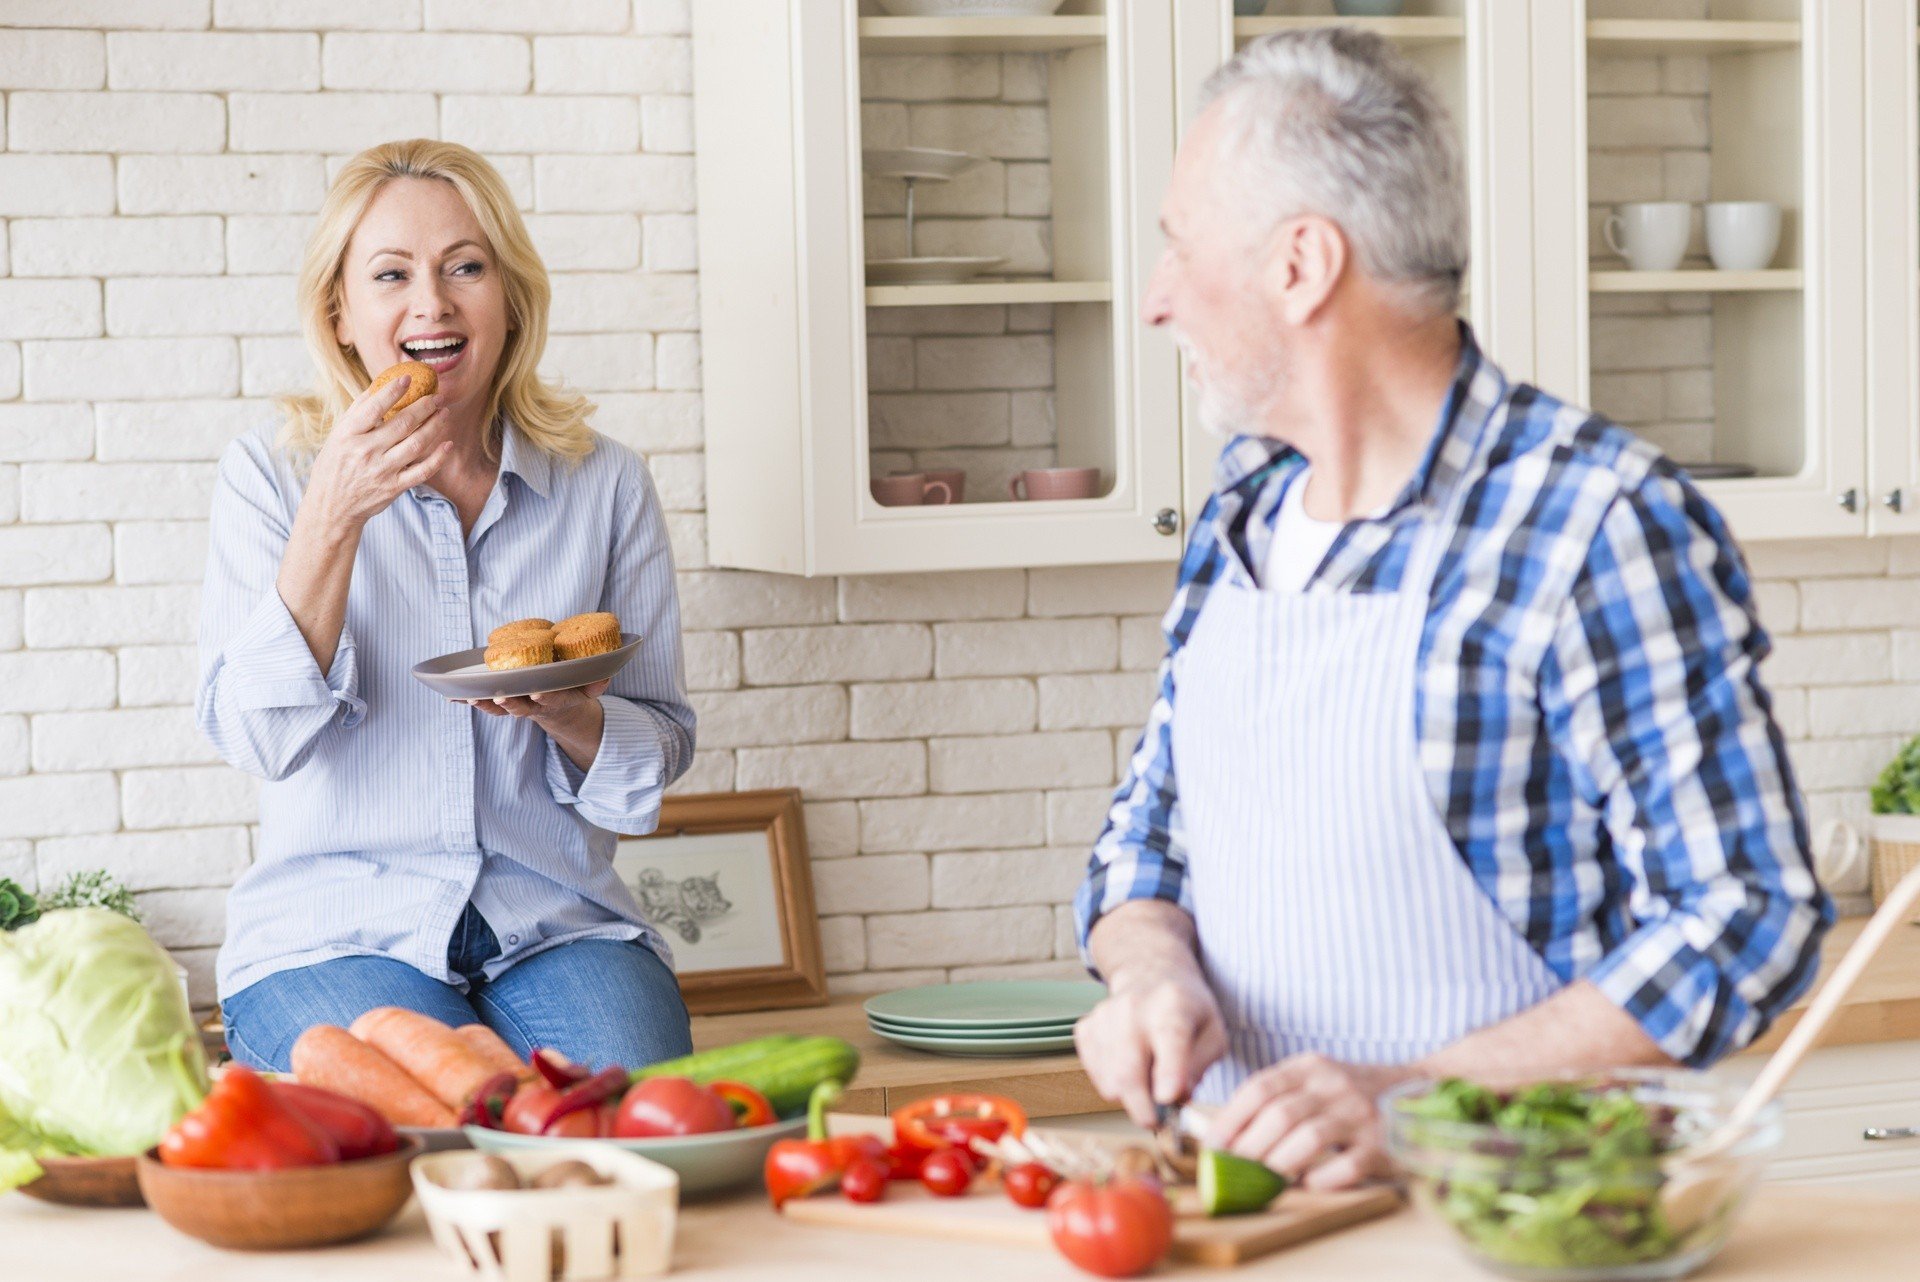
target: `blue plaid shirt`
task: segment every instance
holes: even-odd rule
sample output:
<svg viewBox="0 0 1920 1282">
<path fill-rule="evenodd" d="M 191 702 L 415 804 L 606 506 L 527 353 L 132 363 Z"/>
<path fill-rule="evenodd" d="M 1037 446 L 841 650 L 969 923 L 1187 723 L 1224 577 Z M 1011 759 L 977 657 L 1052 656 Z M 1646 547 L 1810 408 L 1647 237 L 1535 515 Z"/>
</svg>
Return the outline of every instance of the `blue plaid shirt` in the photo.
<svg viewBox="0 0 1920 1282">
<path fill-rule="evenodd" d="M 1382 516 L 1348 523 L 1307 585 L 1307 592 L 1397 592 L 1420 519 L 1469 487 L 1436 578 L 1419 653 L 1417 736 L 1433 804 L 1480 887 L 1563 981 L 1586 979 L 1622 1006 L 1673 1059 L 1701 1067 L 1753 1040 L 1812 979 L 1833 907 L 1812 875 L 1803 810 L 1758 666 L 1771 646 L 1756 616 L 1746 565 L 1721 517 L 1674 464 L 1615 424 L 1506 379 L 1464 328 L 1457 371 L 1432 444 L 1410 481 Z M 1238 436 L 1222 451 L 1215 490 L 1193 530 L 1163 629 L 1169 645 L 1156 700 L 1075 902 L 1081 949 L 1099 916 L 1134 898 L 1192 906 L 1171 732 L 1177 702 L 1171 667 L 1217 581 L 1254 586 L 1286 487 L 1306 463 L 1295 451 L 1265 438 Z"/>
</svg>

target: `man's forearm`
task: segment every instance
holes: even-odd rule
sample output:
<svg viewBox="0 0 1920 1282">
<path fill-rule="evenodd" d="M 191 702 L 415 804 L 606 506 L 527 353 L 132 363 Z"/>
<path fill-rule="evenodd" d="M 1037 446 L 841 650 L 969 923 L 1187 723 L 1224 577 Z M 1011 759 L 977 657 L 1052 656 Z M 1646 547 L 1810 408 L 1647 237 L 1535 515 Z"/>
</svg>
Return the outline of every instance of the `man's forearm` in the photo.
<svg viewBox="0 0 1920 1282">
<path fill-rule="evenodd" d="M 1534 1079 L 1562 1073 L 1583 1073 L 1623 1067 L 1672 1065 L 1674 1061 L 1647 1035 L 1636 1021 L 1592 984 L 1577 981 L 1542 1003 L 1511 1018 L 1479 1030 L 1410 1066 L 1412 1076 L 1460 1076 L 1479 1080 Z"/>
<path fill-rule="evenodd" d="M 1161 899 L 1138 899 L 1120 905 L 1100 917 L 1086 941 L 1091 960 L 1112 991 L 1119 992 L 1136 984 L 1173 973 L 1201 975 L 1194 919 L 1181 907 Z"/>
</svg>

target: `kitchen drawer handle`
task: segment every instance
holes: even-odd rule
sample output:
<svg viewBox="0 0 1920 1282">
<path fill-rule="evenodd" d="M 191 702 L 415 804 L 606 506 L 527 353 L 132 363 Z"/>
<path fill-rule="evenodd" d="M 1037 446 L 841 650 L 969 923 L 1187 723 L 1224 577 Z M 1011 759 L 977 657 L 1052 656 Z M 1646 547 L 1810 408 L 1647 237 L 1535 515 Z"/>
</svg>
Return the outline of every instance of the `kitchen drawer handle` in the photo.
<svg viewBox="0 0 1920 1282">
<path fill-rule="evenodd" d="M 1883 1127 L 1876 1126 L 1866 1128 L 1863 1132 L 1863 1139 L 1870 1141 L 1886 1141 L 1920 1139 L 1920 1126 Z"/>
</svg>

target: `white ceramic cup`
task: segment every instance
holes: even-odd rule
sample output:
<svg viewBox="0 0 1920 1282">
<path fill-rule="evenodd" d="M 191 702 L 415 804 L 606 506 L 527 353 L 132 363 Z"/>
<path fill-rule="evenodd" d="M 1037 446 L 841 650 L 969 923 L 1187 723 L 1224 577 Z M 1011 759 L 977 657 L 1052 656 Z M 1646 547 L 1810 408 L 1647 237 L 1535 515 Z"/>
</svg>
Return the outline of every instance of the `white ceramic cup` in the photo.
<svg viewBox="0 0 1920 1282">
<path fill-rule="evenodd" d="M 1669 271 L 1678 267 L 1684 257 L 1691 232 L 1691 206 L 1684 202 L 1643 202 L 1623 204 L 1603 222 L 1602 233 L 1609 247 L 1627 261 L 1630 268 L 1642 271 Z"/>
<path fill-rule="evenodd" d="M 1765 269 L 1771 265 L 1779 245 L 1783 214 L 1779 205 L 1762 201 L 1710 202 L 1705 209 L 1706 239 L 1710 258 L 1717 269 L 1729 271 L 1751 271 Z"/>
</svg>

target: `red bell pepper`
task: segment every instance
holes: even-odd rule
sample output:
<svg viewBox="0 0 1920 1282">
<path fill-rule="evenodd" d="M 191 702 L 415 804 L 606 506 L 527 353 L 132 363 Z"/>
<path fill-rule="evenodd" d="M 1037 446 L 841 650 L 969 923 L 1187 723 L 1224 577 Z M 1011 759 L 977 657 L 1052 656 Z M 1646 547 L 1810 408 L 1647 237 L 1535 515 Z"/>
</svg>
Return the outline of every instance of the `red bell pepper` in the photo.
<svg viewBox="0 0 1920 1282">
<path fill-rule="evenodd" d="M 808 1112 L 808 1139 L 778 1141 L 769 1150 L 763 1170 L 764 1181 L 776 1209 L 793 1197 L 802 1197 L 837 1186 L 848 1166 L 861 1157 L 885 1163 L 887 1147 L 877 1136 L 865 1133 L 829 1138 L 826 1128 L 825 1111 L 840 1098 L 844 1085 L 834 1080 L 817 1085 L 810 1098 Z"/>
<path fill-rule="evenodd" d="M 250 1070 L 235 1064 L 224 1072 L 200 1106 L 181 1119 L 163 1137 L 158 1147 L 161 1161 L 171 1166 L 267 1170 L 326 1164 L 340 1161 L 340 1147 L 327 1131 L 269 1088 L 267 1081 Z"/>
<path fill-rule="evenodd" d="M 707 1089 L 720 1096 L 734 1110 L 736 1126 L 742 1128 L 770 1125 L 778 1119 L 770 1103 L 762 1093 L 747 1084 L 730 1080 L 716 1080 L 707 1084 Z"/>
<path fill-rule="evenodd" d="M 273 1093 L 319 1126 L 336 1142 L 341 1160 L 347 1161 L 394 1152 L 400 1147 L 397 1134 L 385 1117 L 367 1105 L 332 1091 L 291 1081 L 275 1081 L 270 1085 Z"/>
</svg>

